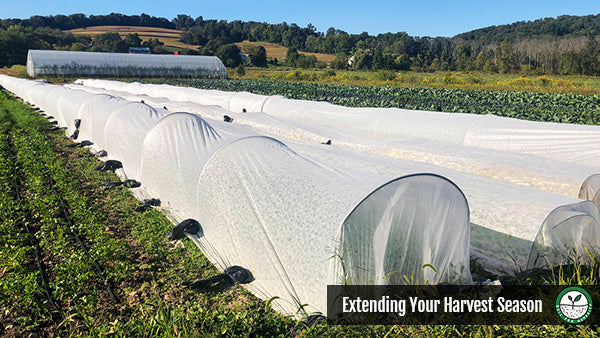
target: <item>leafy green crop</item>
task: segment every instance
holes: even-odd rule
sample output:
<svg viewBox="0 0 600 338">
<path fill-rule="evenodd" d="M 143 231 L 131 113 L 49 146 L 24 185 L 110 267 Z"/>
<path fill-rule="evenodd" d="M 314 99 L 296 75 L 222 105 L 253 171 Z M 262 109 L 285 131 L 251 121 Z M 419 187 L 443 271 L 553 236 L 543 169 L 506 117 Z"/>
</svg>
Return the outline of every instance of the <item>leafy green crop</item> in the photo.
<svg viewBox="0 0 600 338">
<path fill-rule="evenodd" d="M 488 114 L 536 121 L 583 124 L 600 124 L 600 95 L 589 95 L 477 90 L 385 87 L 372 87 L 289 82 L 265 80 L 168 79 L 151 81 L 183 86 L 230 91 L 246 91 L 257 94 L 270 95 L 278 94 L 294 99 L 325 101 L 335 104 L 353 107 L 395 107 L 407 109 L 477 114 Z"/>
</svg>

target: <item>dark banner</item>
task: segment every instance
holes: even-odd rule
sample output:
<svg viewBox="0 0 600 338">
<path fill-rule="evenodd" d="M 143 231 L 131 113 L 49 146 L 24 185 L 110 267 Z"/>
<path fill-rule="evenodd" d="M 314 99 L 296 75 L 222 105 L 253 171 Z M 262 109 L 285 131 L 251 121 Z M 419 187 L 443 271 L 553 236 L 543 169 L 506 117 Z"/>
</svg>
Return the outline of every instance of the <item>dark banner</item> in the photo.
<svg viewBox="0 0 600 338">
<path fill-rule="evenodd" d="M 599 286 L 518 286 L 514 285 L 504 286 L 495 285 L 463 286 L 449 285 L 427 286 L 389 286 L 329 285 L 328 290 L 328 323 L 334 325 L 363 325 L 378 324 L 401 325 L 405 324 L 422 325 L 476 324 L 493 325 L 553 325 L 568 324 L 599 325 L 600 290 Z"/>
</svg>

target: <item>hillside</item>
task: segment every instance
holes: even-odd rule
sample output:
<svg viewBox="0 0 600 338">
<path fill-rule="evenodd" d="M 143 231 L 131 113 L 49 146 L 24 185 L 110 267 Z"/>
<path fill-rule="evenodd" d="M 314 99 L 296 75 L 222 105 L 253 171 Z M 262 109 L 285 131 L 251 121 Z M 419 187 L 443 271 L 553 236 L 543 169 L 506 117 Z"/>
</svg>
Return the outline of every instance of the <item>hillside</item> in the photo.
<svg viewBox="0 0 600 338">
<path fill-rule="evenodd" d="M 88 35 L 93 37 L 100 34 L 110 32 L 117 32 L 122 37 L 128 34 L 135 33 L 144 41 L 151 39 L 158 39 L 167 46 L 179 48 L 186 48 L 196 50 L 202 46 L 188 44 L 181 42 L 180 37 L 183 31 L 174 29 L 151 27 L 129 26 L 112 26 L 98 26 L 66 30 L 65 32 L 71 33 L 75 35 Z M 245 47 L 254 45 L 256 46 L 261 45 L 266 48 L 268 58 L 276 58 L 281 61 L 285 59 L 288 48 L 278 44 L 267 42 L 256 42 L 244 41 L 236 43 L 243 51 Z M 315 55 L 318 61 L 324 61 L 328 63 L 334 59 L 336 55 L 319 53 L 299 52 L 306 55 Z"/>
<path fill-rule="evenodd" d="M 600 35 L 600 13 L 599 15 L 577 16 L 569 16 L 565 15 L 554 18 L 546 18 L 533 21 L 521 21 L 510 24 L 495 26 L 490 26 L 459 34 L 455 38 L 482 43 L 500 42 L 507 41 L 514 42 L 525 39 L 544 37 L 551 37 L 555 38 L 568 37 L 591 36 L 596 36 Z"/>
<path fill-rule="evenodd" d="M 96 36 L 96 35 L 108 32 L 117 32 L 122 37 L 131 33 L 137 33 L 142 40 L 145 41 L 156 38 L 163 42 L 167 46 L 197 50 L 198 45 L 194 45 L 186 44 L 180 41 L 181 30 L 152 27 L 128 26 L 93 26 L 95 27 L 79 28 L 65 31 L 77 35 L 85 35 Z"/>
<path fill-rule="evenodd" d="M 149 42 L 154 53 L 168 53 L 178 48 L 188 48 L 201 54 L 216 55 L 220 47 L 234 43 L 241 47 L 256 44 L 268 46 L 267 57 L 283 60 L 283 50 L 294 49 L 303 54 L 315 53 L 317 60 L 329 62 L 333 69 L 411 71 L 423 72 L 450 71 L 532 75 L 585 75 L 600 76 L 600 15 L 576 16 L 564 16 L 483 28 L 451 37 L 425 37 L 411 36 L 404 32 L 371 35 L 367 33 L 351 34 L 332 27 L 325 32 L 318 32 L 314 26 L 301 27 L 296 24 L 245 21 L 205 20 L 201 17 L 194 19 L 187 15 L 181 14 L 171 20 L 144 15 L 130 16 L 114 13 L 104 16 L 78 14 L 50 16 L 34 16 L 28 19 L 0 19 L 0 67 L 26 63 L 27 49 L 56 49 L 83 50 L 91 41 L 85 37 L 108 29 L 93 32 L 97 26 L 110 27 L 130 27 L 118 33 L 124 34 L 136 31 L 144 39 L 157 38 L 167 46 Z M 312 68 L 317 65 L 313 58 L 292 58 L 286 65 L 298 68 Z M 128 44 L 110 40 L 97 43 L 108 51 L 127 52 Z M 224 57 L 229 67 L 237 67 L 237 59 Z M 146 33 L 147 27 L 160 27 Z M 228 48 L 221 48 L 223 54 Z M 353 61 L 349 68 L 349 59 Z"/>
<path fill-rule="evenodd" d="M 243 41 L 243 42 L 234 43 L 239 46 L 242 51 L 244 51 L 245 47 L 254 45 L 255 46 L 263 46 L 266 50 L 268 58 L 276 58 L 279 60 L 285 60 L 288 48 L 278 44 L 267 42 L 257 42 Z M 299 53 L 307 55 L 314 55 L 318 61 L 323 61 L 329 63 L 335 59 L 335 55 L 331 54 L 305 52 L 299 51 Z"/>
</svg>

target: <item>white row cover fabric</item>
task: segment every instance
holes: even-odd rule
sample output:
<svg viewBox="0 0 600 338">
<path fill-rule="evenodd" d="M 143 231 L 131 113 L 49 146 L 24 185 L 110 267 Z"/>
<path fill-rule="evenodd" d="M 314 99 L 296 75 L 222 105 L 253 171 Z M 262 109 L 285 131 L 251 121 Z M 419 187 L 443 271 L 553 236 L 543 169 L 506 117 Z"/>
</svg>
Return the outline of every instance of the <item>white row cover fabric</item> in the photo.
<svg viewBox="0 0 600 338">
<path fill-rule="evenodd" d="M 600 138 L 600 127 L 594 126 L 528 121 L 495 116 L 457 113 L 444 113 L 393 108 L 350 108 L 322 102 L 289 99 L 279 96 L 272 97 L 248 93 L 244 93 L 236 102 L 236 107 L 244 107 L 246 102 L 248 111 L 264 112 L 274 116 L 312 124 L 329 125 L 349 134 L 368 139 L 397 140 L 424 138 L 486 148 L 507 150 L 546 157 L 561 161 L 589 165 L 600 169 L 600 151 L 593 148 Z M 203 104 L 217 104 L 234 112 L 242 112 L 237 109 L 230 109 L 230 101 L 241 93 L 148 84 L 132 84 L 116 81 L 86 79 L 75 81 L 79 84 L 111 90 L 118 90 L 158 97 L 163 96 L 174 100 L 187 101 Z M 177 96 L 165 95 L 177 91 Z"/>
<path fill-rule="evenodd" d="M 172 55 L 84 52 L 49 50 L 29 50 L 27 60 L 27 72 L 31 77 L 50 76 L 71 76 L 76 75 L 130 77 L 164 76 L 171 77 L 197 77 L 226 78 L 226 69 L 220 59 L 214 56 Z"/>
<path fill-rule="evenodd" d="M 196 218 L 202 225 L 202 233 L 190 236 L 221 269 L 231 265 L 240 265 L 250 269 L 257 279 L 248 286 L 264 299 L 279 297 L 273 304 L 286 314 L 295 314 L 300 304 L 309 304 L 308 312 L 326 310 L 326 284 L 343 282 L 398 283 L 408 277 L 415 283 L 471 283 L 469 263 L 469 210 L 465 197 L 459 188 L 447 179 L 438 175 L 416 172 L 403 176 L 387 176 L 338 166 L 299 154 L 275 139 L 260 135 L 250 127 L 203 119 L 197 115 L 151 108 L 142 102 L 128 102 L 103 94 L 93 94 L 79 106 L 80 136 L 106 148 L 110 157 L 122 161 L 127 176 L 139 177 L 146 192 L 162 199 L 177 218 Z M 0 84 L 9 90 L 23 80 L 0 76 Z M 54 85 L 37 85 L 41 91 L 57 91 Z M 215 112 L 223 108 L 207 107 L 206 112 Z M 430 263 L 438 272 L 422 267 Z M 350 261 L 352 266 L 341 262 L 339 258 Z"/>
<path fill-rule="evenodd" d="M 557 218 L 547 221 L 548 216 L 557 208 L 581 202 L 580 200 L 573 198 L 470 174 L 428 164 L 358 152 L 333 145 L 312 145 L 301 142 L 288 141 L 291 148 L 300 153 L 342 167 L 350 167 L 387 176 L 397 176 L 418 170 L 426 172 L 434 172 L 448 178 L 460 187 L 467 198 L 471 212 L 471 256 L 488 271 L 500 274 L 512 274 L 527 269 L 532 243 L 536 240 L 542 224 L 557 224 L 563 221 Z M 582 238 L 573 233 L 574 238 L 566 235 L 554 238 L 556 242 L 547 241 L 543 243 L 551 248 L 562 247 L 572 247 L 581 242 Z M 578 227 L 577 223 L 572 223 L 572 227 Z M 594 226 L 600 229 L 600 222 Z"/>
<path fill-rule="evenodd" d="M 91 147 L 96 151 L 104 150 L 106 146 L 104 142 L 105 138 L 104 134 L 106 122 L 112 113 L 130 102 L 107 94 L 96 94 L 87 100 L 80 106 L 79 117 L 81 120 L 80 131 L 77 140 L 82 140 L 94 141 Z"/>
<path fill-rule="evenodd" d="M 275 303 L 286 313 L 295 312 L 301 302 L 310 303 L 311 309 L 323 311 L 326 305 L 322 294 L 313 290 L 324 290 L 328 283 L 338 283 L 342 280 L 384 282 L 386 277 L 392 282 L 397 282 L 410 270 L 415 282 L 450 280 L 462 283 L 469 283 L 467 242 L 453 243 L 447 248 L 437 235 L 443 234 L 468 241 L 468 227 L 449 225 L 468 222 L 468 210 L 462 193 L 439 176 L 423 175 L 391 183 L 359 204 L 360 199 L 388 180 L 358 172 L 347 174 L 299 156 L 274 139 L 251 135 L 251 129 L 213 121 L 219 129 L 215 129 L 199 116 L 185 113 L 174 113 L 157 122 L 145 137 L 142 153 L 142 180 L 152 196 L 178 203 L 168 207 L 178 215 L 190 215 L 204 225 L 203 236 L 193 238 L 212 261 L 222 267 L 243 263 L 259 278 L 248 287 L 266 300 L 275 295 L 290 295 Z M 342 258 L 357 260 L 350 276 L 340 276 L 343 270 L 335 262 L 336 250 Z M 346 245 L 336 246 L 341 224 L 363 225 L 345 236 Z M 393 235 L 408 242 L 412 256 L 407 256 L 407 247 L 398 248 L 396 241 L 387 242 L 387 238 Z M 437 274 L 421 269 L 423 261 L 439 267 Z M 381 261 L 374 262 L 372 257 L 360 253 L 380 250 Z M 398 266 L 404 266 L 402 273 L 392 277 L 385 276 L 385 272 L 396 271 Z M 368 230 L 367 223 L 379 228 L 378 237 L 374 237 L 374 229 Z M 417 224 L 423 233 L 411 230 Z M 197 186 L 189 184 L 199 177 Z M 429 243 L 422 243 L 424 234 Z"/>
<path fill-rule="evenodd" d="M 199 206 L 196 202 L 196 183 L 208 160 L 216 151 L 225 145 L 244 136 L 257 135 L 246 128 L 226 131 L 223 127 L 218 131 L 197 115 L 186 113 L 172 113 L 159 121 L 146 133 L 141 150 L 141 163 L 140 180 L 145 184 L 150 196 L 158 197 L 164 201 L 170 201 L 168 206 L 173 215 L 180 215 L 182 219 L 194 214 Z"/>
<path fill-rule="evenodd" d="M 541 187 L 547 190 L 568 191 L 573 196 L 588 173 L 597 171 L 595 169 L 530 155 L 479 148 L 432 140 L 419 140 L 397 141 L 393 143 L 394 149 L 403 152 L 404 157 L 419 159 L 426 158 L 428 162 L 442 165 L 459 171 L 400 159 L 369 155 L 355 151 L 355 149 L 377 153 L 373 148 L 387 149 L 388 142 L 360 139 L 320 125 L 305 124 L 274 117 L 264 113 L 235 113 L 212 106 L 205 106 L 190 102 L 172 102 L 163 97 L 153 97 L 114 90 L 108 92 L 135 100 L 142 98 L 146 102 L 167 107 L 171 110 L 179 109 L 196 113 L 206 118 L 219 119 L 226 114 L 235 119 L 233 125 L 240 124 L 250 126 L 265 134 L 283 140 L 295 151 L 349 168 L 356 168 L 392 177 L 418 172 L 435 172 L 449 178 L 463 188 L 471 207 L 471 255 L 486 269 L 497 273 L 510 274 L 526 269 L 532 245 L 538 235 L 541 224 L 554 224 L 545 221 L 546 217 L 555 210 L 564 206 L 579 203 L 577 199 L 544 192 L 467 174 L 470 168 L 476 167 L 483 176 L 515 182 L 525 186 Z M 563 236 L 554 238 L 559 242 L 544 242 L 551 248 L 576 246 L 582 240 L 576 237 Z M 338 141 L 323 150 L 323 146 L 310 146 L 325 140 L 324 135 L 333 135 Z M 139 90 L 140 83 L 126 84 L 123 89 Z M 82 86 L 84 90 L 103 92 L 97 88 Z M 338 143 L 349 150 L 344 151 L 337 147 Z M 82 88 L 75 84 L 72 88 Z M 382 155 L 391 155 L 383 151 Z"/>
<path fill-rule="evenodd" d="M 56 117 L 60 119 L 59 123 L 67 127 L 66 134 L 72 136 L 76 129 L 76 120 L 80 119 L 80 106 L 90 98 L 94 96 L 94 94 L 77 91 L 67 90 L 61 95 L 57 101 L 57 115 Z"/>
<path fill-rule="evenodd" d="M 267 284 L 258 283 L 249 285 L 255 292 L 264 297 L 275 294 L 291 294 L 293 299 L 282 300 L 279 304 L 288 312 L 298 308 L 302 301 L 311 304 L 309 311 L 326 309 L 326 300 L 323 294 L 313 290 L 325 290 L 327 284 L 358 283 L 398 284 L 407 276 L 415 283 L 436 282 L 451 280 L 462 283 L 469 283 L 470 273 L 466 273 L 468 257 L 468 226 L 462 226 L 468 219 L 468 211 L 463 194 L 444 178 L 430 175 L 419 175 L 402 178 L 388 183 L 371 193 L 382 181 L 378 178 L 337 168 L 303 157 L 276 140 L 264 137 L 248 137 L 229 144 L 214 154 L 202 172 L 198 185 L 198 220 L 203 224 L 222 224 L 218 227 L 207 227 L 198 242 L 207 254 L 221 264 L 230 264 L 243 259 L 251 270 L 262 276 L 271 276 Z M 424 261 L 443 269 L 436 274 L 422 267 Z M 461 238 L 460 243 L 446 244 L 448 238 Z M 341 257 L 347 267 L 345 271 L 337 257 Z M 399 266 L 403 267 L 399 273 L 391 275 Z M 222 256 L 223 251 L 235 255 Z"/>
<path fill-rule="evenodd" d="M 587 178 L 583 183 L 580 189 L 579 195 L 579 199 L 590 200 L 600 208 L 600 174 L 594 174 Z"/>
<path fill-rule="evenodd" d="M 112 112 L 106 121 L 104 128 L 104 149 L 108 154 L 108 159 L 118 160 L 122 162 L 125 174 L 128 178 L 139 179 L 139 168 L 143 142 L 147 133 L 157 121 L 169 114 L 169 112 L 162 109 L 155 109 L 143 103 L 132 102 L 122 106 L 116 110 Z"/>
<path fill-rule="evenodd" d="M 137 101 L 142 97 L 146 102 L 167 107 L 171 110 L 183 110 L 195 113 L 207 118 L 219 119 L 226 114 L 235 119 L 233 125 L 246 125 L 265 134 L 282 140 L 295 151 L 326 162 L 350 168 L 356 168 L 390 177 L 395 177 L 416 172 L 434 172 L 449 178 L 463 189 L 471 207 L 471 255 L 489 271 L 504 274 L 511 274 L 527 268 L 532 246 L 538 235 L 541 224 L 557 224 L 563 222 L 554 217 L 549 221 L 545 221 L 548 215 L 564 206 L 579 203 L 577 199 L 496 181 L 502 179 L 525 186 L 541 187 L 551 191 L 569 192 L 574 196 L 584 178 L 595 169 L 536 156 L 468 146 L 461 146 L 454 143 L 431 140 L 394 141 L 393 146 L 396 151 L 402 151 L 405 157 L 420 159 L 426 158 L 428 162 L 442 165 L 458 171 L 427 164 L 403 160 L 397 156 L 385 157 L 365 154 L 354 149 L 377 153 L 373 148 L 386 148 L 390 143 L 374 140 L 360 139 L 326 127 L 287 120 L 262 113 L 235 113 L 212 106 L 205 106 L 190 102 L 172 102 L 163 97 L 156 98 L 145 95 L 136 95 L 127 91 L 107 91 L 116 95 L 122 95 Z M 545 241 L 549 248 L 573 247 L 583 242 L 576 232 L 571 238 L 567 235 L 555 237 L 556 242 Z M 313 146 L 325 140 L 324 135 L 329 135 L 338 140 L 331 146 Z M 140 83 L 125 84 L 122 89 L 139 91 Z M 479 168 L 479 173 L 492 179 L 466 174 L 473 167 Z M 82 86 L 84 90 L 98 91 L 98 88 Z M 82 88 L 76 84 L 72 88 Z M 383 151 L 382 155 L 391 155 Z"/>
<path fill-rule="evenodd" d="M 598 225 L 600 221 L 600 214 L 596 205 L 588 200 L 577 203 L 563 206 L 554 210 L 545 220 L 533 243 L 527 267 L 530 269 L 540 267 L 545 268 L 572 262 L 572 257 L 578 257 L 579 262 L 585 264 L 592 263 L 589 253 L 600 253 L 600 229 Z"/>
<path fill-rule="evenodd" d="M 246 93 L 223 92 L 182 87 L 101 80 L 77 80 L 84 85 L 82 89 L 103 88 L 134 99 L 137 95 L 152 96 L 157 103 L 164 106 L 166 101 L 177 101 L 201 104 L 219 105 L 233 116 L 237 123 L 246 124 L 258 129 L 273 129 L 273 123 L 277 124 L 278 136 L 313 142 L 321 142 L 331 139 L 333 143 L 352 149 L 388 156 L 436 164 L 445 167 L 570 196 L 576 197 L 583 181 L 588 177 L 600 171 L 600 158 L 594 145 L 600 141 L 600 127 L 525 121 L 488 115 L 456 114 L 386 108 L 350 108 L 332 105 L 328 103 L 285 99 L 280 96 L 265 96 Z M 194 109 L 194 105 L 188 104 L 183 110 Z M 255 113 L 241 115 L 242 109 Z"/>
</svg>

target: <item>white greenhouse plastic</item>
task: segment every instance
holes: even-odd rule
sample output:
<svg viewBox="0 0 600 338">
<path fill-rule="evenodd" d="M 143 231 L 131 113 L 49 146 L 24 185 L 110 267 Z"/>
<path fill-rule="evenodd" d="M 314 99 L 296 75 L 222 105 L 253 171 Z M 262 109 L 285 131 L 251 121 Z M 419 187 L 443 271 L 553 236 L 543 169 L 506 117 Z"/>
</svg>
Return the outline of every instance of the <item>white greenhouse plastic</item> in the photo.
<svg viewBox="0 0 600 338">
<path fill-rule="evenodd" d="M 148 77 L 152 76 L 171 77 L 195 77 L 226 78 L 226 69 L 222 62 L 215 56 L 169 55 L 143 54 L 84 52 L 49 50 L 29 50 L 27 60 L 27 72 L 31 77 L 50 76 L 72 76 L 77 75 L 127 77 Z"/>
</svg>

